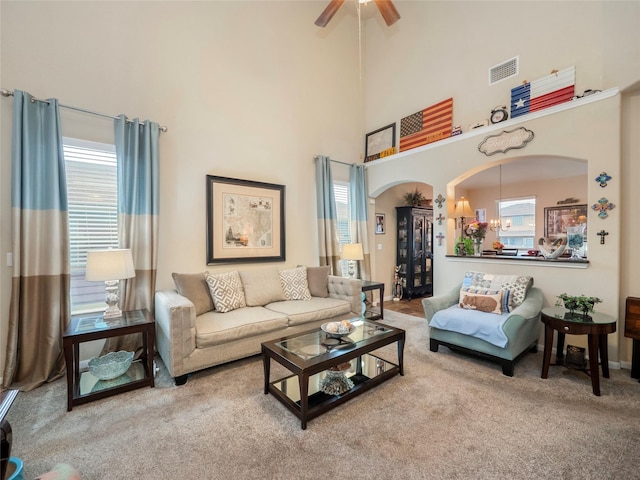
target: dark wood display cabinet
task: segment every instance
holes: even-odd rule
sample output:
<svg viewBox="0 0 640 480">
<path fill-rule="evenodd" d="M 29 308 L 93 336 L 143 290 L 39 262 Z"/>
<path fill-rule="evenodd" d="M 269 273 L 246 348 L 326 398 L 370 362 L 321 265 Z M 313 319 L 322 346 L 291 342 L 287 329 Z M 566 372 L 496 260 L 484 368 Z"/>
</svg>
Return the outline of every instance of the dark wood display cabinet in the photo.
<svg viewBox="0 0 640 480">
<path fill-rule="evenodd" d="M 433 208 L 404 206 L 396 207 L 397 215 L 397 251 L 396 264 L 399 268 L 399 275 L 403 290 L 403 298 L 409 299 L 433 294 Z"/>
</svg>

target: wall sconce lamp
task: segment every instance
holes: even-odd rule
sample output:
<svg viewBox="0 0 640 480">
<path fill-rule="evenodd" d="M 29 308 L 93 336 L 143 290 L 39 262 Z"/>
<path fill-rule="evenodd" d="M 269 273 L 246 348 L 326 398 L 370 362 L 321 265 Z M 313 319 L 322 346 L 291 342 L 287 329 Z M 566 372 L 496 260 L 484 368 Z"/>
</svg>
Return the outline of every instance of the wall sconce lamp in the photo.
<svg viewBox="0 0 640 480">
<path fill-rule="evenodd" d="M 87 252 L 86 272 L 85 279 L 88 281 L 105 281 L 106 296 L 105 300 L 107 307 L 104 313 L 104 319 L 120 317 L 122 313 L 118 305 L 119 301 L 119 297 L 118 293 L 120 280 L 135 277 L 135 272 L 131 250 L 129 249 L 110 249 L 106 250 L 95 250 Z"/>
<path fill-rule="evenodd" d="M 462 232 L 462 236 L 464 236 L 464 226 L 466 217 L 475 217 L 475 214 L 470 206 L 469 202 L 463 195 L 456 203 L 454 211 L 454 218 L 460 219 L 460 224 Z"/>
<path fill-rule="evenodd" d="M 356 267 L 356 261 L 360 261 L 364 259 L 363 252 L 362 244 L 358 243 L 352 244 L 346 244 L 342 245 L 341 259 L 348 261 L 348 273 L 351 278 L 357 278 L 356 275 L 357 268 Z"/>
</svg>

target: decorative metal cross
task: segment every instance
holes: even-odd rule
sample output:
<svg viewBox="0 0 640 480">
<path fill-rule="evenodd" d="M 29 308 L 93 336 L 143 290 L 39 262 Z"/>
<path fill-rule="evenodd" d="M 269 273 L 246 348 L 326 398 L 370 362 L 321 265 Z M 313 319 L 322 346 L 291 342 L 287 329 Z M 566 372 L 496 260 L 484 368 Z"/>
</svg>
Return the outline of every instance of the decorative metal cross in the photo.
<svg viewBox="0 0 640 480">
<path fill-rule="evenodd" d="M 442 208 L 443 203 L 447 200 L 441 195 L 443 194 L 438 194 L 437 199 L 436 197 L 435 201 L 438 206 L 438 208 Z"/>
<path fill-rule="evenodd" d="M 609 234 L 610 233 L 606 232 L 604 229 L 599 232 L 596 234 L 600 236 L 600 244 L 605 244 L 605 236 Z"/>
<path fill-rule="evenodd" d="M 438 220 L 438 225 L 442 225 L 442 222 L 445 218 L 442 214 L 441 212 L 436 218 L 437 222 Z"/>
<path fill-rule="evenodd" d="M 438 246 L 440 246 L 442 245 L 442 241 L 445 237 L 442 232 L 439 232 L 437 236 L 436 234 L 436 237 L 438 241 Z"/>
<path fill-rule="evenodd" d="M 599 176 L 595 178 L 595 181 L 599 183 L 600 187 L 602 187 L 603 188 L 607 186 L 607 182 L 611 180 L 613 178 L 610 176 L 605 172 L 601 172 Z"/>
<path fill-rule="evenodd" d="M 611 203 L 603 196 L 597 203 L 592 205 L 593 210 L 598 212 L 598 216 L 603 219 L 608 216 L 607 210 L 612 210 L 616 206 Z"/>
</svg>

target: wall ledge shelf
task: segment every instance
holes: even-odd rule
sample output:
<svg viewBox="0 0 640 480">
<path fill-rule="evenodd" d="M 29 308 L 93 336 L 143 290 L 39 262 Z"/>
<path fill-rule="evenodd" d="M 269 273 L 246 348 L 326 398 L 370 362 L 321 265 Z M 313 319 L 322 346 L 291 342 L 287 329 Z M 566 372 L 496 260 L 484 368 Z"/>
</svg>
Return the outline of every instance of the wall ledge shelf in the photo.
<svg viewBox="0 0 640 480">
<path fill-rule="evenodd" d="M 485 136 L 493 132 L 512 129 L 519 125 L 532 120 L 582 106 L 612 97 L 619 93 L 619 89 L 615 87 L 581 98 L 573 100 L 541 110 L 504 121 L 499 123 L 473 129 L 464 133 L 395 154 L 365 163 L 365 168 L 372 165 L 377 165 L 423 152 L 428 150 L 471 138 L 475 136 Z"/>
<path fill-rule="evenodd" d="M 516 265 L 523 265 L 529 267 L 541 267 L 546 268 L 550 267 L 557 268 L 572 268 L 585 269 L 589 267 L 589 260 L 551 259 L 546 259 L 542 257 L 528 257 L 506 256 L 498 258 L 492 255 L 482 256 L 468 256 L 446 255 L 447 261 L 469 263 L 477 263 L 504 264 L 506 262 Z"/>
</svg>

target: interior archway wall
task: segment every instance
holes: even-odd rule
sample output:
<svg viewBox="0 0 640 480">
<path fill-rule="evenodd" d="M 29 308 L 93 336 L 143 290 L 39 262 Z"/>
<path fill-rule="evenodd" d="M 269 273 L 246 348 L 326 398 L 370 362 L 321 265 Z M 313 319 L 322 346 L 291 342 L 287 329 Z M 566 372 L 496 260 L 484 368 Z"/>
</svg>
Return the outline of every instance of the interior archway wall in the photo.
<svg viewBox="0 0 640 480">
<path fill-rule="evenodd" d="M 374 210 L 373 214 L 383 213 L 385 217 L 385 234 L 372 234 L 371 243 L 373 280 L 385 283 L 385 292 L 388 299 L 392 291 L 394 272 L 396 261 L 397 237 L 396 231 L 397 223 L 396 207 L 405 205 L 404 196 L 407 192 L 412 192 L 417 189 L 428 199 L 433 199 L 433 186 L 424 183 L 406 180 L 392 183 L 375 198 Z"/>
<path fill-rule="evenodd" d="M 588 160 L 586 203 L 591 206 L 604 196 L 611 202 L 619 206 L 621 201 L 621 164 L 620 125 L 621 97 L 617 94 L 601 100 L 531 119 L 524 118 L 519 122 L 510 124 L 509 128 L 524 127 L 534 132 L 535 138 L 523 149 L 487 156 L 478 150 L 478 144 L 482 142 L 488 131 L 472 132 L 428 146 L 381 159 L 367 164 L 369 196 L 375 198 L 390 185 L 410 179 L 433 186 L 433 196 L 443 195 L 445 201 L 441 209 L 434 205 L 434 216 L 442 212 L 447 218 L 447 226 L 435 227 L 434 234 L 442 232 L 446 239 L 441 246 L 434 242 L 434 293 L 439 295 L 457 286 L 466 270 L 478 270 L 509 274 L 528 274 L 533 276 L 535 285 L 543 290 L 546 306 L 553 306 L 557 295 L 569 289 L 578 293 L 596 292 L 603 302 L 598 309 L 619 319 L 624 319 L 624 301 L 620 298 L 621 228 L 621 209 L 613 209 L 605 220 L 601 219 L 589 208 L 588 222 L 596 228 L 589 228 L 589 264 L 587 268 L 560 267 L 542 262 L 513 261 L 507 262 L 453 258 L 447 257 L 447 244 L 454 233 L 450 210 L 454 207 L 456 191 L 452 183 L 468 172 L 479 171 L 499 161 L 523 159 L 534 156 L 556 156 Z M 624 336 L 619 327 L 618 333 L 609 337 L 610 361 L 614 363 L 621 361 L 619 345 Z M 593 180 L 604 170 L 614 179 L 603 189 Z M 609 232 L 605 246 L 600 244 L 596 232 L 604 228 Z M 583 339 L 576 336 L 573 344 L 579 345 Z M 496 126 L 491 134 L 501 133 Z"/>
</svg>

